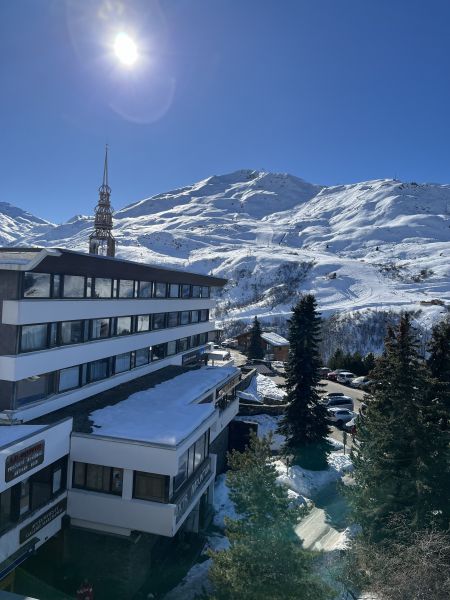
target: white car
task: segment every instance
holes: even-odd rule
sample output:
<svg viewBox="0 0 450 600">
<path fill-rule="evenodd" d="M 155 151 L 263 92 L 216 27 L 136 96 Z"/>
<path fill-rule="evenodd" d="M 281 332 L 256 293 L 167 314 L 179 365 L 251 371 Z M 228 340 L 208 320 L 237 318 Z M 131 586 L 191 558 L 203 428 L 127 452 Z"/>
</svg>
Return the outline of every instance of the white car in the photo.
<svg viewBox="0 0 450 600">
<path fill-rule="evenodd" d="M 334 424 L 338 427 L 341 427 L 345 423 L 352 420 L 355 416 L 354 412 L 348 409 L 336 407 L 327 409 L 328 417 L 329 421 Z"/>
<path fill-rule="evenodd" d="M 339 373 L 336 378 L 337 382 L 344 384 L 350 384 L 352 380 L 356 379 L 356 375 L 353 373 L 345 371 L 342 371 L 344 372 Z"/>
<path fill-rule="evenodd" d="M 358 388 L 366 388 L 371 382 L 371 380 L 366 376 L 359 376 L 361 377 L 357 377 L 350 382 L 351 387 Z"/>
<path fill-rule="evenodd" d="M 344 408 L 348 409 L 353 410 L 354 404 L 353 398 L 343 394 L 338 395 L 330 396 L 323 398 L 323 402 L 327 408 Z"/>
</svg>

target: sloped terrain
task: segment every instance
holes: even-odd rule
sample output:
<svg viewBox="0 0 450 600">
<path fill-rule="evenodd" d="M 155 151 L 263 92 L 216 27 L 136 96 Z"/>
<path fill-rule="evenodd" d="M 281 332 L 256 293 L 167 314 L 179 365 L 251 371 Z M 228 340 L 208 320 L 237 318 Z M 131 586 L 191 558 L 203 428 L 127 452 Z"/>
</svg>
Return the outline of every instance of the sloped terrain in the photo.
<svg viewBox="0 0 450 600">
<path fill-rule="evenodd" d="M 235 319 L 248 319 L 256 314 L 274 323 L 284 321 L 299 294 L 308 291 L 315 293 L 324 314 L 407 309 L 420 311 L 420 319 L 427 325 L 445 312 L 450 300 L 450 185 L 404 183 L 394 180 L 378 180 L 346 185 L 327 187 L 311 184 L 291 175 L 242 170 L 229 174 L 211 177 L 192 185 L 134 203 L 115 212 L 115 235 L 118 241 L 118 254 L 125 258 L 185 267 L 191 270 L 227 277 L 230 283 L 220 295 L 221 300 L 217 316 L 226 322 Z M 76 216 L 66 223 L 55 226 L 7 205 L 7 211 L 0 206 L 0 238 L 4 245 L 28 245 L 59 246 L 86 251 L 88 235 L 94 225 L 92 217 Z"/>
</svg>

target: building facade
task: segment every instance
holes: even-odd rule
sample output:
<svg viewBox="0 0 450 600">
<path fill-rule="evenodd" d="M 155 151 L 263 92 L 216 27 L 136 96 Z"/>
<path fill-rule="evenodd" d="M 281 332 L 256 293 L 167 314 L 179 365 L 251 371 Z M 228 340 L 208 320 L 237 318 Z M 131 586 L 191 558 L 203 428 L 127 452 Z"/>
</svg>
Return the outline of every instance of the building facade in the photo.
<svg viewBox="0 0 450 600">
<path fill-rule="evenodd" d="M 138 532 L 155 536 L 173 537 L 182 527 L 196 531 L 201 524 L 201 507 L 211 503 L 217 458 L 212 449 L 226 433 L 228 425 L 239 410 L 235 391 L 240 372 L 230 364 L 223 367 L 205 367 L 205 351 L 216 329 L 208 311 L 214 306 L 210 288 L 225 285 L 224 279 L 60 249 L 31 249 L 0 249 L 0 466 L 1 472 L 0 487 L 0 579 L 60 529 L 63 516 L 73 527 L 126 537 Z"/>
</svg>

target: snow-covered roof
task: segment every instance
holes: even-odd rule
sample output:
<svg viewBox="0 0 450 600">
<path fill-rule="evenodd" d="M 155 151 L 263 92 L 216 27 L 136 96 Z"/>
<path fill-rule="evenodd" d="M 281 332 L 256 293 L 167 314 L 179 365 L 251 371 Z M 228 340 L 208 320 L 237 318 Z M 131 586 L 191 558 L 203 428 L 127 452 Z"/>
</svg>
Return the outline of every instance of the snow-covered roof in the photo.
<svg viewBox="0 0 450 600">
<path fill-rule="evenodd" d="M 197 404 L 196 400 L 213 388 L 237 374 L 239 370 L 235 367 L 205 367 L 185 373 L 159 384 L 152 388 L 134 393 L 126 399 L 114 405 L 105 407 L 91 413 L 90 418 L 93 422 L 95 434 L 146 442 L 153 444 L 176 446 L 191 434 L 215 412 L 214 403 Z"/>
<path fill-rule="evenodd" d="M 289 341 L 285 338 L 278 334 L 271 332 L 266 332 L 261 334 L 261 338 L 273 346 L 284 346 L 289 345 Z"/>
<path fill-rule="evenodd" d="M 45 425 L 0 425 L 0 448 L 5 446 L 10 445 L 35 433 L 45 428 Z"/>
</svg>

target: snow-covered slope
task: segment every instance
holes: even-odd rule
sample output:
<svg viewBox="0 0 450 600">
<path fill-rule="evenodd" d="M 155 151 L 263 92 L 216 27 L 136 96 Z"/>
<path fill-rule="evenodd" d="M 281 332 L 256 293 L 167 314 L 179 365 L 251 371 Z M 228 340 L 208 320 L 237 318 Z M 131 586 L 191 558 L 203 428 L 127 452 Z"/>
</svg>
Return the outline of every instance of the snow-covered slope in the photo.
<svg viewBox="0 0 450 600">
<path fill-rule="evenodd" d="M 0 202 L 0 246 L 14 245 L 20 243 L 23 237 L 30 234 L 34 235 L 45 232 L 54 227 L 52 224 L 8 203 L 4 202 Z"/>
<path fill-rule="evenodd" d="M 218 316 L 225 320 L 247 318 L 257 314 L 275 322 L 284 320 L 300 292 L 313 291 L 324 313 L 390 309 L 422 309 L 422 319 L 427 322 L 446 310 L 440 303 L 426 304 L 432 300 L 450 304 L 450 185 L 404 183 L 394 180 L 380 180 L 330 187 L 313 185 L 291 175 L 242 170 L 229 174 L 211 177 L 192 185 L 134 203 L 115 213 L 115 229 L 119 255 L 130 259 L 184 266 L 192 270 L 227 277 L 231 281 L 223 293 Z M 3 216 L 0 204 L 0 233 L 4 244 L 51 245 L 86 250 L 88 234 L 93 226 L 92 217 L 77 216 L 65 224 L 54 226 L 19 211 L 19 217 Z M 24 219 L 26 215 L 31 225 L 14 227 L 6 219 Z"/>
</svg>

